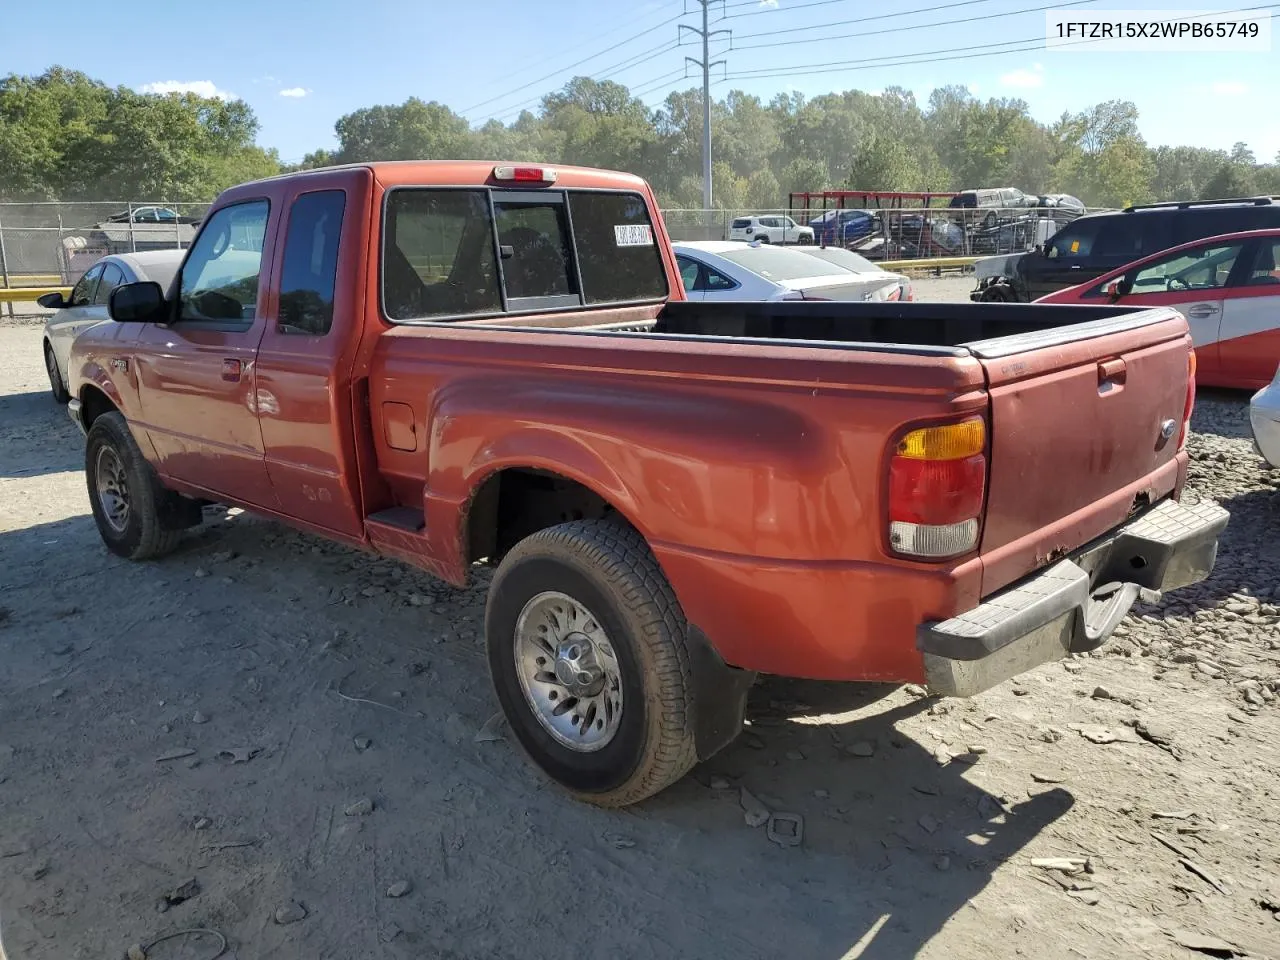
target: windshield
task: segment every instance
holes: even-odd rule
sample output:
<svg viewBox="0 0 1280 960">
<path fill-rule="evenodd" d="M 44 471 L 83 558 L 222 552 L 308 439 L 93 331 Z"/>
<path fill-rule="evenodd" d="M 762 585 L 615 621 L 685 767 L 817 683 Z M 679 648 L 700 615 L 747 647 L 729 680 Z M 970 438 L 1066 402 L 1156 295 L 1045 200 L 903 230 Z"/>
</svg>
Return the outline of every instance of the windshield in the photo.
<svg viewBox="0 0 1280 960">
<path fill-rule="evenodd" d="M 831 264 L 816 263 L 815 258 L 805 253 L 771 246 L 760 246 L 719 253 L 721 257 L 769 280 L 784 281 L 836 274 L 851 273 L 847 269 Z"/>
</svg>

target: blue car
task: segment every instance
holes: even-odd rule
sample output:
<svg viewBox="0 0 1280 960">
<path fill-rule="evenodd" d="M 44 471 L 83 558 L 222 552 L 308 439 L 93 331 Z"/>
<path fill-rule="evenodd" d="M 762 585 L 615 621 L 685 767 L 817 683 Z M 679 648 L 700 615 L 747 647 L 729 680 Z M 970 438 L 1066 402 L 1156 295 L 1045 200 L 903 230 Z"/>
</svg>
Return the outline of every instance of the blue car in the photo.
<svg viewBox="0 0 1280 960">
<path fill-rule="evenodd" d="M 827 211 L 808 222 L 815 232 L 815 244 L 830 246 L 845 246 L 872 233 L 875 228 L 876 215 L 872 211 L 860 209 L 837 209 Z"/>
</svg>

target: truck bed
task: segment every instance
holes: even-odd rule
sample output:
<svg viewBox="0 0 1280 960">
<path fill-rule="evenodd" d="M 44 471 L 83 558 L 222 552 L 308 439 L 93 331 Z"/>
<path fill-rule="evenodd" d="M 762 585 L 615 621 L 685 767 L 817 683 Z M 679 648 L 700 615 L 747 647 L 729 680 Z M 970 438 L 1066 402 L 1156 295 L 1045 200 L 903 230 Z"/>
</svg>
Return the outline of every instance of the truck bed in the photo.
<svg viewBox="0 0 1280 960">
<path fill-rule="evenodd" d="M 1045 304 L 987 304 L 877 303 L 805 301 L 763 302 L 710 302 L 684 301 L 667 303 L 656 319 L 650 333 L 738 340 L 803 341 L 851 347 L 960 356 L 995 357 L 1133 329 L 1165 317 L 1166 312 L 1119 306 L 1064 306 Z"/>
</svg>

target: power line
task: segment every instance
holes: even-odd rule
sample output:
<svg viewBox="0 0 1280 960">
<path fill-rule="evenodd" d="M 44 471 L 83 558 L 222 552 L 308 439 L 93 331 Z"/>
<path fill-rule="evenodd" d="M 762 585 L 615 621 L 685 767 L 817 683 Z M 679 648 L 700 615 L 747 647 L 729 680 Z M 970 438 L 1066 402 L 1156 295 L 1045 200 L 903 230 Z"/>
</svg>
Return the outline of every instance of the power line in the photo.
<svg viewBox="0 0 1280 960">
<path fill-rule="evenodd" d="M 638 59 L 630 58 L 635 61 L 627 64 L 624 60 L 625 66 L 613 66 L 603 75 L 595 79 L 602 79 L 652 60 L 677 47 L 679 43 L 668 43 L 652 50 L 649 54 Z M 544 93 L 524 101 L 499 113 L 491 115 L 484 119 L 487 121 L 495 119 L 503 121 L 512 116 L 517 116 L 528 107 L 541 102 L 548 95 Z"/>
<path fill-rule="evenodd" d="M 521 92 L 531 86 L 545 81 L 574 69 L 584 63 L 588 62 L 633 42 L 641 37 L 659 30 L 680 19 L 685 14 L 682 12 L 610 46 L 539 78 L 522 84 L 518 87 L 475 104 L 460 111 L 463 116 L 482 107 Z M 544 59 L 533 66 L 548 62 Z M 673 6 L 670 2 L 664 6 Z"/>
<path fill-rule="evenodd" d="M 770 32 L 779 33 L 787 33 L 827 26 L 838 26 L 857 23 L 906 17 L 916 14 L 933 12 L 993 2 L 995 0 L 954 0 L 947 3 L 927 7 L 908 10 L 896 10 L 889 13 L 867 16 L 804 27 L 788 28 Z M 816 3 L 797 5 L 790 5 L 785 8 L 787 12 L 805 9 L 810 6 L 821 6 L 839 0 L 820 0 Z M 781 7 L 768 7 L 749 13 L 731 14 L 729 18 L 737 18 L 779 11 Z M 750 4 L 737 4 L 741 6 Z"/>
<path fill-rule="evenodd" d="M 771 68 L 727 74 L 722 80 L 748 79 L 850 72 L 860 70 L 927 63 L 976 59 L 1045 49 L 1043 36 L 988 44 L 948 48 L 879 57 L 811 64 L 800 64 L 789 67 Z M 1169 20 L 1175 22 L 1207 16 L 1216 16 L 1270 9 L 1271 3 L 1258 6 L 1198 14 Z M 1064 42 L 1058 46 L 1066 46 L 1098 42 L 1094 38 Z M 1280 19 L 1280 13 L 1270 15 L 1270 20 Z M 996 47 L 1010 47 L 1013 49 L 995 50 Z M 953 56 L 937 56 L 940 54 L 957 54 Z"/>
<path fill-rule="evenodd" d="M 1060 0 L 1060 2 L 1031 8 L 937 21 L 911 26 L 912 31 L 966 23 L 971 23 L 1017 15 L 1096 3 L 1100 0 Z M 902 31 L 903 27 L 893 26 L 875 30 L 823 36 L 816 38 L 805 38 L 739 46 L 735 46 L 734 50 L 746 50 L 786 45 L 819 43 L 834 40 L 874 36 Z M 883 17 L 871 17 L 811 26 L 743 34 L 742 39 L 766 36 L 771 37 L 781 34 L 820 29 L 878 19 Z M 917 11 L 903 11 L 903 15 Z"/>
</svg>

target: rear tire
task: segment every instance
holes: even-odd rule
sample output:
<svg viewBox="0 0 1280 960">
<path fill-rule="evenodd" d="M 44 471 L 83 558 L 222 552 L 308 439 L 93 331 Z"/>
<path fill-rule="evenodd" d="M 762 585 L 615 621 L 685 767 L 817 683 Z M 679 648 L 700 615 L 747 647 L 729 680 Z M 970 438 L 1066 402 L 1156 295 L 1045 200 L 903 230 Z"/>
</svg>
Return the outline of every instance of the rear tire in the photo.
<svg viewBox="0 0 1280 960">
<path fill-rule="evenodd" d="M 184 512 L 186 498 L 164 488 L 154 470 L 143 456 L 121 413 L 112 412 L 99 415 L 93 422 L 86 440 L 86 478 L 93 515 L 103 542 L 111 552 L 130 560 L 142 560 L 158 557 L 173 551 L 181 536 L 181 528 L 174 520 Z"/>
<path fill-rule="evenodd" d="M 508 553 L 496 571 L 488 596 L 485 630 L 491 676 L 500 705 L 520 746 L 547 776 L 580 799 L 602 807 L 621 807 L 646 799 L 680 779 L 696 763 L 694 689 L 685 618 L 672 589 L 642 537 L 630 527 L 608 520 L 580 520 L 545 529 L 521 541 Z"/>
<path fill-rule="evenodd" d="M 980 302 L 1013 302 L 1014 298 L 1010 289 L 1006 285 L 1000 284 L 988 287 L 983 291 Z"/>
<path fill-rule="evenodd" d="M 70 395 L 66 388 L 60 371 L 58 367 L 55 354 L 49 341 L 45 340 L 43 347 L 46 369 L 53 397 L 56 403 L 65 404 L 69 402 Z"/>
</svg>

